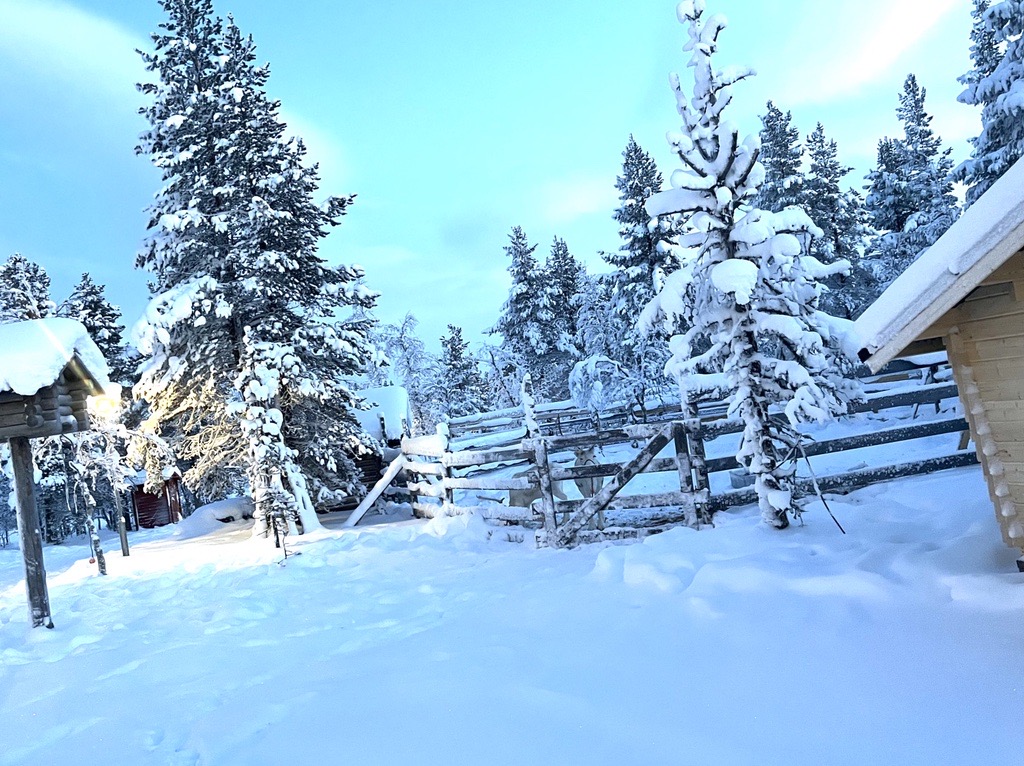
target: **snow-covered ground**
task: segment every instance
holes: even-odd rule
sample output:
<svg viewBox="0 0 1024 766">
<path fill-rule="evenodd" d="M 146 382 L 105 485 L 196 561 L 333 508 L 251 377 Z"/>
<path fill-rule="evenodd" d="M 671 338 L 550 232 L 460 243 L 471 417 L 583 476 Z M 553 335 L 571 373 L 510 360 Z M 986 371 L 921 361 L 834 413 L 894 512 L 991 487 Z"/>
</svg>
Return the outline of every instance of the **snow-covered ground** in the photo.
<svg viewBox="0 0 1024 766">
<path fill-rule="evenodd" d="M 82 545 L 46 548 L 55 630 L 29 630 L 18 550 L 0 550 L 0 764 L 694 764 L 959 765 L 1013 763 L 1019 757 L 1024 686 L 1024 580 L 999 535 L 979 469 L 973 467 L 871 487 L 830 503 L 850 534 L 842 536 L 819 505 L 812 506 L 804 526 L 777 533 L 762 526 L 751 507 L 720 514 L 713 530 L 676 529 L 633 545 L 594 545 L 572 550 L 535 549 L 474 518 L 409 521 L 292 540 L 297 555 L 280 566 L 280 552 L 248 537 L 249 522 L 184 521 L 180 527 L 133 534 L 129 559 L 108 542 L 109 577 L 98 577 Z"/>
</svg>

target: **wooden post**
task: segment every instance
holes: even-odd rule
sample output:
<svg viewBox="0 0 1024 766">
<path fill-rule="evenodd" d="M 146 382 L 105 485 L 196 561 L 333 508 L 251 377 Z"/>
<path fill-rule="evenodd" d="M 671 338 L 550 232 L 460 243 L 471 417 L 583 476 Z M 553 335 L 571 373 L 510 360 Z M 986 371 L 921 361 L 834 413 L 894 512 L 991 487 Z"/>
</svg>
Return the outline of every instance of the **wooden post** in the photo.
<svg viewBox="0 0 1024 766">
<path fill-rule="evenodd" d="M 114 482 L 110 481 L 112 486 L 115 509 L 117 516 L 117 526 L 120 542 L 122 554 L 125 557 L 129 556 L 129 549 L 127 533 L 123 511 L 119 492 Z"/>
<path fill-rule="evenodd" d="M 29 616 L 33 627 L 43 626 L 53 629 L 46 580 L 42 541 L 34 492 L 34 470 L 29 440 L 25 437 L 13 437 L 9 440 L 16 498 L 19 539 L 24 561 L 29 605 Z"/>
<path fill-rule="evenodd" d="M 681 392 L 684 416 L 683 426 L 685 431 L 687 452 L 689 457 L 692 487 L 695 497 L 695 506 L 699 523 L 710 523 L 709 507 L 710 499 L 706 454 L 702 431 L 702 425 L 697 406 L 690 398 L 686 392 Z"/>
<path fill-rule="evenodd" d="M 672 426 L 672 430 L 680 489 L 681 493 L 695 493 L 694 478 L 687 443 L 687 435 L 684 423 L 675 421 Z M 686 524 L 694 527 L 698 521 L 696 518 L 687 518 Z"/>
<path fill-rule="evenodd" d="M 553 487 L 547 443 L 539 436 L 535 441 L 535 449 L 534 453 L 539 482 L 540 497 L 539 501 L 544 523 L 545 532 L 549 540 L 553 540 L 556 529 L 556 509 L 553 492 Z"/>
<path fill-rule="evenodd" d="M 603 510 L 627 483 L 650 464 L 656 456 L 671 440 L 671 426 L 665 426 L 656 435 L 637 455 L 624 465 L 620 469 L 602 489 L 589 499 L 576 511 L 569 518 L 557 532 L 554 538 L 549 538 L 549 543 L 554 547 L 566 547 L 574 541 L 576 535 L 599 510 Z"/>
<path fill-rule="evenodd" d="M 436 428 L 436 432 L 442 443 L 443 453 L 440 457 L 442 468 L 443 498 L 443 503 L 445 507 L 445 513 L 450 515 L 452 507 L 455 505 L 454 498 L 454 489 L 451 485 L 450 478 L 451 480 L 453 470 L 449 459 L 450 453 L 450 431 L 447 423 L 439 423 Z"/>
</svg>

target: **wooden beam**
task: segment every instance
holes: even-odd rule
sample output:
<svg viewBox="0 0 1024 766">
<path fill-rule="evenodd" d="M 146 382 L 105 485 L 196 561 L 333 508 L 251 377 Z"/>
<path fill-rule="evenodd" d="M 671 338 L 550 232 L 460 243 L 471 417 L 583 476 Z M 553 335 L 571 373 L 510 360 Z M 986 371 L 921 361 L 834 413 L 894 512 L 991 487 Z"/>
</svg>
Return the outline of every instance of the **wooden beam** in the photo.
<svg viewBox="0 0 1024 766">
<path fill-rule="evenodd" d="M 405 455 L 401 454 L 393 460 L 386 471 L 342 525 L 344 527 L 354 527 L 374 503 L 397 476 L 406 463 Z"/>
<path fill-rule="evenodd" d="M 575 536 L 597 512 L 604 509 L 621 489 L 634 477 L 643 470 L 670 441 L 672 426 L 671 424 L 662 427 L 655 437 L 631 460 L 622 466 L 619 472 L 598 492 L 577 511 L 557 530 L 553 541 L 555 546 L 562 547 L 571 544 Z"/>
<path fill-rule="evenodd" d="M 30 620 L 33 628 L 43 626 L 53 629 L 46 579 L 42 541 L 34 492 L 34 471 L 30 445 L 26 437 L 16 437 L 9 440 L 16 498 L 19 539 L 24 561 Z"/>
</svg>

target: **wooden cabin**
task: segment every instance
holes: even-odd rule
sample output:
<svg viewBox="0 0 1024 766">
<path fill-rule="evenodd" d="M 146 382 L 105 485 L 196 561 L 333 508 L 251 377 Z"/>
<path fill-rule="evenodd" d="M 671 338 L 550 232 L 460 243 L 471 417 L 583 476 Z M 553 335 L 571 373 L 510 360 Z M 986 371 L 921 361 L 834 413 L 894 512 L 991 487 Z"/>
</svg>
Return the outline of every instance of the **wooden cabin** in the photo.
<svg viewBox="0 0 1024 766">
<path fill-rule="evenodd" d="M 876 372 L 895 356 L 946 348 L 959 393 L 1005 543 L 1024 551 L 1024 159 L 1009 169 L 933 246 L 924 252 L 858 319 L 850 336 L 854 351 Z"/>
<path fill-rule="evenodd" d="M 147 492 L 144 487 L 146 474 L 142 473 L 133 484 L 131 495 L 131 511 L 136 527 L 149 529 L 177 522 L 181 519 L 182 511 L 180 477 L 176 476 L 171 477 L 163 483 L 158 493 Z"/>
<path fill-rule="evenodd" d="M 106 379 L 106 364 L 80 323 L 70 319 L 50 318 L 0 325 L 0 441 L 18 437 L 37 438 L 88 430 L 87 397 L 104 393 L 100 379 Z"/>
</svg>

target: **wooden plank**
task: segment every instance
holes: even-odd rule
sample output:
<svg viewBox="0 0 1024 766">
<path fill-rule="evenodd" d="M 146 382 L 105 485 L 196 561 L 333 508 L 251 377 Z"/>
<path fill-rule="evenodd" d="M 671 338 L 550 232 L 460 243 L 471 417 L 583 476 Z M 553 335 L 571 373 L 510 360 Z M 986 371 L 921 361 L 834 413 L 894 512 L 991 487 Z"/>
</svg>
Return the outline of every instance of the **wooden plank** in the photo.
<svg viewBox="0 0 1024 766">
<path fill-rule="evenodd" d="M 48 594 L 42 541 L 34 492 L 34 471 L 30 445 L 27 438 L 17 437 L 9 441 L 16 505 L 17 523 L 26 579 L 30 621 L 33 628 L 42 626 L 53 628 Z"/>
<path fill-rule="evenodd" d="M 606 477 L 615 475 L 622 466 L 616 463 L 601 464 L 580 466 L 570 466 L 552 469 L 552 480 L 561 481 L 590 478 Z M 644 469 L 643 473 L 658 473 L 678 470 L 678 464 L 676 458 L 655 459 Z"/>
<path fill-rule="evenodd" d="M 424 497 L 435 498 L 444 498 L 444 487 L 442 483 L 434 484 L 423 482 L 408 482 L 407 487 L 413 494 Z"/>
<path fill-rule="evenodd" d="M 891 465 L 878 468 L 869 468 L 849 472 L 818 477 L 818 484 L 823 492 L 848 491 L 879 482 L 955 468 L 964 467 L 979 464 L 977 456 L 973 450 L 942 457 Z M 735 506 L 753 503 L 758 499 L 754 488 L 745 488 L 712 495 L 710 502 L 712 510 L 716 511 Z M 799 491 L 806 495 L 815 492 L 811 478 L 802 477 L 797 479 L 796 484 Z"/>
<path fill-rule="evenodd" d="M 1013 304 L 1014 310 L 985 317 L 966 317 L 958 310 L 959 319 L 952 324 L 959 327 L 966 343 L 1017 337 L 1021 332 L 1021 316 L 1024 312 L 1024 307 L 1019 304 Z"/>
<path fill-rule="evenodd" d="M 348 518 L 341 526 L 345 527 L 354 527 L 363 517 L 385 490 L 394 480 L 407 462 L 404 454 L 399 454 L 392 462 L 379 480 L 375 484 Z"/>
<path fill-rule="evenodd" d="M 401 449 L 404 454 L 409 455 L 418 455 L 430 457 L 441 457 L 444 453 L 444 441 L 436 434 L 434 435 L 415 437 L 403 437 Z"/>
<path fill-rule="evenodd" d="M 440 463 L 432 462 L 411 460 L 407 458 L 405 464 L 405 470 L 410 473 L 418 475 L 443 476 L 443 467 Z"/>
<path fill-rule="evenodd" d="M 532 456 L 532 452 L 527 451 L 517 446 L 512 449 L 502 449 L 471 451 L 452 452 L 443 456 L 443 461 L 452 468 L 474 467 L 498 463 L 506 463 L 519 462 Z"/>
<path fill-rule="evenodd" d="M 905 426 L 883 429 L 860 435 L 843 437 L 835 440 L 817 441 L 808 442 L 804 447 L 805 453 L 809 457 L 877 446 L 949 433 L 956 433 L 968 430 L 967 421 L 962 418 L 950 418 Z M 738 465 L 733 455 L 707 460 L 708 472 L 716 472 L 735 469 Z"/>
<path fill-rule="evenodd" d="M 528 476 L 518 477 L 489 478 L 477 476 L 460 478 L 456 477 L 446 478 L 442 481 L 445 487 L 455 490 L 508 491 L 515 490 L 527 490 L 539 487 L 539 479 L 535 479 Z"/>
<path fill-rule="evenodd" d="M 965 342 L 965 349 L 969 362 L 973 363 L 980 360 L 989 361 L 1008 359 L 1024 359 L 1024 323 L 1021 325 L 1020 334 L 1016 336 L 970 342 Z"/>
<path fill-rule="evenodd" d="M 612 498 L 605 508 L 620 511 L 657 508 L 676 508 L 693 509 L 693 492 L 671 491 L 667 492 L 642 495 L 618 495 Z M 558 514 L 575 513 L 581 509 L 589 500 L 588 498 L 574 500 L 558 501 L 555 508 Z"/>
<path fill-rule="evenodd" d="M 596 513 L 606 507 L 613 497 L 636 475 L 644 469 L 671 440 L 671 426 L 664 426 L 657 434 L 634 458 L 622 466 L 619 472 L 599 491 L 570 516 L 566 523 L 555 531 L 554 546 L 561 547 L 571 544 L 576 533 L 583 528 Z"/>
<path fill-rule="evenodd" d="M 420 518 L 426 518 L 431 519 L 439 516 L 442 510 L 442 505 L 429 503 L 414 502 L 410 504 L 416 516 Z"/>
<path fill-rule="evenodd" d="M 21 426 L 14 426 L 0 427 L 0 441 L 8 440 L 20 437 L 31 438 L 40 438 L 51 436 L 60 435 L 62 432 L 60 421 L 45 421 L 39 426 L 32 428 Z"/>
</svg>

